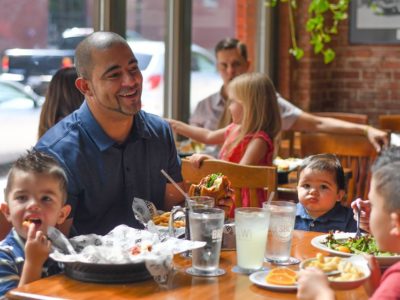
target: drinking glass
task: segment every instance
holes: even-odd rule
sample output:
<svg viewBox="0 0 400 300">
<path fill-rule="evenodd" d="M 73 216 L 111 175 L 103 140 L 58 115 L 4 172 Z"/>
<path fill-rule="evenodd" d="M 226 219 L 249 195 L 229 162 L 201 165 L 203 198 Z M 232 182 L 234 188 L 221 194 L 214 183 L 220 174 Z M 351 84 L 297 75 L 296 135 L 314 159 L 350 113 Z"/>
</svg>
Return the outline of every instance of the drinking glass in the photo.
<svg viewBox="0 0 400 300">
<path fill-rule="evenodd" d="M 267 238 L 269 221 L 269 211 L 261 208 L 252 207 L 236 208 L 235 211 L 235 223 L 236 239 L 237 265 L 232 269 L 234 272 L 250 274 L 258 270 L 262 269 L 264 260 L 265 247 Z"/>
<path fill-rule="evenodd" d="M 191 240 L 196 241 L 204 241 L 207 243 L 204 247 L 192 250 L 192 267 L 186 270 L 186 273 L 197 276 L 219 276 L 225 274 L 225 271 L 219 267 L 219 261 L 221 248 L 224 220 L 225 215 L 224 210 L 217 208 L 196 208 L 189 211 L 190 230 Z"/>
<path fill-rule="evenodd" d="M 263 208 L 270 212 L 270 218 L 267 242 L 265 253 L 265 260 L 274 264 L 285 265 L 296 264 L 300 262 L 298 259 L 290 256 L 292 239 L 294 229 L 296 214 L 296 203 L 285 201 L 272 201 L 269 203 L 263 203 Z"/>
</svg>

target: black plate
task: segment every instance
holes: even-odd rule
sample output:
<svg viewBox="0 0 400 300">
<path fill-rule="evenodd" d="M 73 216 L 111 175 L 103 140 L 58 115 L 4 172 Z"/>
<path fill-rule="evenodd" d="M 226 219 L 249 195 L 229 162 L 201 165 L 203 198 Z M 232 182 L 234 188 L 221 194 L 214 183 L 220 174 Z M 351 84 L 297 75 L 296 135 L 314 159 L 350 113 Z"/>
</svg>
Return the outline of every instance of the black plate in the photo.
<svg viewBox="0 0 400 300">
<path fill-rule="evenodd" d="M 100 264 L 76 262 L 71 263 L 63 263 L 64 267 L 64 271 L 66 275 L 74 279 L 87 282 L 104 283 L 125 283 L 143 281 L 152 277 L 147 270 L 144 262 L 140 263 L 120 264 Z"/>
</svg>

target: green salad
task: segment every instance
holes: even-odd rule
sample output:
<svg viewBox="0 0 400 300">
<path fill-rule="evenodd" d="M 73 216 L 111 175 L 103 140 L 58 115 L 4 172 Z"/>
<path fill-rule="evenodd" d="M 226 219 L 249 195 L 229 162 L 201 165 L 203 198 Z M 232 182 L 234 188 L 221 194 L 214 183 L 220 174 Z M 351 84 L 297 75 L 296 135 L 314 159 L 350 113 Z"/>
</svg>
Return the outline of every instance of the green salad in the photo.
<svg viewBox="0 0 400 300">
<path fill-rule="evenodd" d="M 371 255 L 384 257 L 385 256 L 392 256 L 396 254 L 388 252 L 383 252 L 378 249 L 375 239 L 369 234 L 361 236 L 360 238 L 353 238 L 351 237 L 343 239 L 335 239 L 333 232 L 330 232 L 327 237 L 325 242 L 322 243 L 331 249 L 342 252 L 358 254 L 363 253 L 371 254 Z"/>
</svg>

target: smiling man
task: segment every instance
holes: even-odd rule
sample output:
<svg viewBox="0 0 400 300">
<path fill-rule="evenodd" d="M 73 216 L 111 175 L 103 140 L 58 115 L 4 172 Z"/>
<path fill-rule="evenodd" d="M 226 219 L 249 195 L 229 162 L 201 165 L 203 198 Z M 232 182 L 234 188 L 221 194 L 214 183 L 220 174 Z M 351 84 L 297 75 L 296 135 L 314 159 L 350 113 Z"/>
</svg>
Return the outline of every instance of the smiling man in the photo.
<svg viewBox="0 0 400 300">
<path fill-rule="evenodd" d="M 63 166 L 68 176 L 68 203 L 72 206 L 71 218 L 66 221 L 61 229 L 68 234 L 72 226 L 71 235 L 94 233 L 105 234 L 119 224 L 124 224 L 134 227 L 140 227 L 132 212 L 132 202 L 135 197 L 153 202 L 160 209 L 168 209 L 184 199 L 176 190 L 161 174 L 159 170 L 164 169 L 174 180 L 182 184 L 181 169 L 174 142 L 172 133 L 167 123 L 160 118 L 141 110 L 142 75 L 135 55 L 125 40 L 117 34 L 109 32 L 94 32 L 77 46 L 75 62 L 78 74 L 76 86 L 85 95 L 85 101 L 80 108 L 50 129 L 38 142 L 35 148 L 53 155 Z"/>
</svg>

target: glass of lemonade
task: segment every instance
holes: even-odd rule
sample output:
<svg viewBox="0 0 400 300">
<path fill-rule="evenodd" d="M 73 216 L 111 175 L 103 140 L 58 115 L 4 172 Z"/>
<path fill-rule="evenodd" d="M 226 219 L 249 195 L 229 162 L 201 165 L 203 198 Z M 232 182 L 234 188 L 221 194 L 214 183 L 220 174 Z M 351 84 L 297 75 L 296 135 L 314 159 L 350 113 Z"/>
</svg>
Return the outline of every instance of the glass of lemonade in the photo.
<svg viewBox="0 0 400 300">
<path fill-rule="evenodd" d="M 189 211 L 190 232 L 191 240 L 196 241 L 204 241 L 207 243 L 204 247 L 192 250 L 192 267 L 186 270 L 187 273 L 197 276 L 219 276 L 225 274 L 225 271 L 219 267 L 219 263 L 222 239 L 224 221 L 225 215 L 224 210 L 217 208 L 195 208 Z"/>
<path fill-rule="evenodd" d="M 245 208 L 239 208 L 235 209 L 235 223 L 236 239 L 237 261 L 237 265 L 232 270 L 235 272 L 249 274 L 255 271 L 262 269 L 264 260 L 265 247 L 267 238 L 269 222 L 269 211 L 261 208 L 251 207 L 247 207 Z"/>
<path fill-rule="evenodd" d="M 273 201 L 270 203 L 263 203 L 263 208 L 270 212 L 270 220 L 265 255 L 265 260 L 272 263 L 279 264 L 293 264 L 298 263 L 298 259 L 290 257 L 292 237 L 294 229 L 296 214 L 296 203 L 285 201 Z"/>
</svg>

